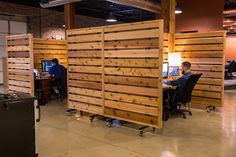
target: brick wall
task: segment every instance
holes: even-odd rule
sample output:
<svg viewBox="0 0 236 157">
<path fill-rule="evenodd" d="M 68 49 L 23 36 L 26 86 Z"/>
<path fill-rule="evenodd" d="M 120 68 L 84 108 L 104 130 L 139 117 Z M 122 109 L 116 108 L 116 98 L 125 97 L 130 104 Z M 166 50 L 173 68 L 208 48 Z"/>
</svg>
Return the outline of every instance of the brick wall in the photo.
<svg viewBox="0 0 236 157">
<path fill-rule="evenodd" d="M 29 33 L 33 33 L 34 37 L 43 38 L 65 38 L 65 28 L 63 28 L 64 22 L 64 14 L 65 13 L 47 9 L 36 8 L 22 5 L 20 5 L 4 2 L 0 2 L 0 13 L 12 15 L 15 15 L 26 16 L 28 20 L 28 31 Z M 112 23 L 107 23 L 104 19 L 100 19 L 96 18 L 83 16 L 79 15 L 76 15 L 76 20 L 75 24 L 77 29 L 78 28 L 96 26 L 106 25 Z"/>
</svg>

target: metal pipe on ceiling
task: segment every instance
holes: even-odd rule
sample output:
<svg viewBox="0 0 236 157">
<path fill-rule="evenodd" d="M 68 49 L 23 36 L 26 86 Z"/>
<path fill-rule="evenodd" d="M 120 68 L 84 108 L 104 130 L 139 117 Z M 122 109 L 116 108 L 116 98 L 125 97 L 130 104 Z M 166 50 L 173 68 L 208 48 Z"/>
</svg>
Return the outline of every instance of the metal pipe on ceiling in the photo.
<svg viewBox="0 0 236 157">
<path fill-rule="evenodd" d="M 80 0 L 43 0 L 42 2 L 41 0 L 40 6 L 43 8 L 49 8 L 62 5 L 70 3 L 72 3 L 82 1 Z"/>
</svg>

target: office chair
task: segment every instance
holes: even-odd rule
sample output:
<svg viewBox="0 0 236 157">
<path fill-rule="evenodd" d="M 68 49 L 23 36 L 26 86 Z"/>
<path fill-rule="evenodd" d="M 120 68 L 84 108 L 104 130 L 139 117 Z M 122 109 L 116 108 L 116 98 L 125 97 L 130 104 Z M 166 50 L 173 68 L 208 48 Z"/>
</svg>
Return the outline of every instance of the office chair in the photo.
<svg viewBox="0 0 236 157">
<path fill-rule="evenodd" d="M 176 91 L 173 101 L 174 102 L 176 102 L 177 106 L 177 112 L 175 113 L 180 114 L 181 114 L 185 120 L 186 117 L 185 112 L 189 113 L 189 115 L 192 115 L 191 108 L 191 102 L 192 92 L 195 86 L 200 78 L 202 74 L 192 74 L 194 75 L 190 76 L 183 90 L 183 91 L 180 92 Z M 181 109 L 182 106 L 186 106 L 187 107 L 188 105 L 188 110 L 184 109 Z"/>
<path fill-rule="evenodd" d="M 56 87 L 57 88 L 59 92 L 58 95 L 59 93 L 58 97 L 61 101 L 64 100 L 65 97 L 67 97 L 67 70 L 65 69 L 64 73 L 62 75 L 62 79 L 55 79 L 55 83 Z"/>
<path fill-rule="evenodd" d="M 233 74 L 232 74 L 235 70 L 236 62 L 235 61 L 231 61 L 229 64 L 229 65 L 225 70 L 225 79 L 231 79 L 233 76 Z"/>
</svg>

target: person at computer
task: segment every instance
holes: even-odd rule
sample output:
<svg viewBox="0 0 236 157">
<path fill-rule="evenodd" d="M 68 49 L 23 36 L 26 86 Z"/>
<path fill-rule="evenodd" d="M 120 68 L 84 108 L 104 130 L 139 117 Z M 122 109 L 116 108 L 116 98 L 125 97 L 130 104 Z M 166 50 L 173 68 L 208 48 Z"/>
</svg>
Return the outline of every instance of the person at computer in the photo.
<svg viewBox="0 0 236 157">
<path fill-rule="evenodd" d="M 175 80 L 168 80 L 164 82 L 164 83 L 168 85 L 175 86 L 176 88 L 175 90 L 171 90 L 169 91 L 170 95 L 170 96 L 169 100 L 173 100 L 175 96 L 175 101 L 171 102 L 171 110 L 173 110 L 177 108 L 177 104 L 179 93 L 183 93 L 181 92 L 183 91 L 188 79 L 189 79 L 192 74 L 191 71 L 191 63 L 189 62 L 183 62 L 182 65 L 182 73 L 183 75 L 177 79 Z M 166 95 L 164 92 L 164 96 Z"/>
<path fill-rule="evenodd" d="M 51 74 L 52 80 L 52 87 L 53 87 L 52 91 L 53 95 L 55 95 L 57 97 L 61 96 L 63 93 L 64 87 L 63 83 L 66 78 L 65 74 L 66 70 L 64 66 L 60 65 L 58 59 L 54 58 L 53 60 L 52 58 L 52 66 L 50 70 L 49 71 L 50 76 Z"/>
</svg>

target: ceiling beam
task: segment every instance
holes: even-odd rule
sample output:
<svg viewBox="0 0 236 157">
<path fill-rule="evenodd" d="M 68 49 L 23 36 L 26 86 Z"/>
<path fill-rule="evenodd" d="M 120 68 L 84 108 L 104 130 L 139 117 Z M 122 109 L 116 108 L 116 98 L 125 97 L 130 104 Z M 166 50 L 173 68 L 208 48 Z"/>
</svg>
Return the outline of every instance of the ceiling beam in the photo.
<svg viewBox="0 0 236 157">
<path fill-rule="evenodd" d="M 147 0 L 105 0 L 107 1 L 118 4 L 130 6 L 141 9 L 149 11 L 155 13 L 161 13 L 161 5 L 158 3 L 153 1 Z"/>
</svg>

